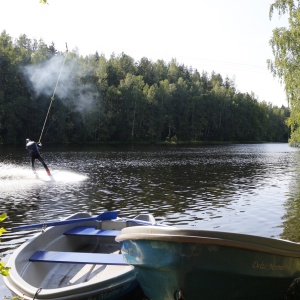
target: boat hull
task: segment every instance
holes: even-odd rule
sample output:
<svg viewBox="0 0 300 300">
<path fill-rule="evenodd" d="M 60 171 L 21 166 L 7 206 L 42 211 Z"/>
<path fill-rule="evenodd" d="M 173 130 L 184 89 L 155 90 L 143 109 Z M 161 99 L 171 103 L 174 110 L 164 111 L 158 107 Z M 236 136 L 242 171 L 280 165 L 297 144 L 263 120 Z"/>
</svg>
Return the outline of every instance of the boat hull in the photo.
<svg viewBox="0 0 300 300">
<path fill-rule="evenodd" d="M 300 276 L 300 245 L 289 242 L 245 235 L 206 231 L 154 228 L 145 230 L 141 228 L 124 229 L 117 239 L 122 242 L 122 252 L 126 261 L 135 267 L 137 278 L 146 296 L 153 300 L 166 299 L 182 299 L 186 300 L 203 299 L 241 299 L 282 300 L 293 280 Z"/>
</svg>

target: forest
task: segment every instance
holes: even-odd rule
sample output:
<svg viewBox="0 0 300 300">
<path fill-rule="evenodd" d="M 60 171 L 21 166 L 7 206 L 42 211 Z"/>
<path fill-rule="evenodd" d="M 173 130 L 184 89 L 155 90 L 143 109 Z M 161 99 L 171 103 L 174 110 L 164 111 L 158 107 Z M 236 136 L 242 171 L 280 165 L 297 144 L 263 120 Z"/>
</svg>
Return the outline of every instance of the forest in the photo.
<svg viewBox="0 0 300 300">
<path fill-rule="evenodd" d="M 75 50 L 63 52 L 57 51 L 54 44 L 48 45 L 42 40 L 29 39 L 25 34 L 14 40 L 7 32 L 3 31 L 0 36 L 0 145 L 15 145 L 24 144 L 26 138 L 50 144 L 96 144 L 116 142 L 136 143 L 247 142 L 287 142 L 289 137 L 289 129 L 286 122 L 290 114 L 289 108 L 273 106 L 270 102 L 258 101 L 253 93 L 242 93 L 237 90 L 234 80 L 223 77 L 215 71 L 210 74 L 204 71 L 200 72 L 191 66 L 186 66 L 173 59 L 169 62 L 158 60 L 154 62 L 144 57 L 139 62 L 124 53 L 117 55 L 113 53 L 107 58 L 98 52 L 84 57 Z"/>
</svg>

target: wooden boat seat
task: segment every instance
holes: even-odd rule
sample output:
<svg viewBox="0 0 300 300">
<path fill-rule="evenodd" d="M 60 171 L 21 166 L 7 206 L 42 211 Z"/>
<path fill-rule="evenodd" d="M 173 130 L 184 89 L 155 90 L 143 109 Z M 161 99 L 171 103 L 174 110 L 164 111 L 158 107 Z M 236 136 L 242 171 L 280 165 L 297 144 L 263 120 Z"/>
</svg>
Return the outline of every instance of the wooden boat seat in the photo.
<svg viewBox="0 0 300 300">
<path fill-rule="evenodd" d="M 38 262 L 66 263 L 85 264 L 95 264 L 118 265 L 128 265 L 123 259 L 123 254 L 114 254 L 94 253 L 72 252 L 45 251 L 37 251 L 30 257 L 29 261 Z"/>
<path fill-rule="evenodd" d="M 83 226 L 79 226 L 74 228 L 64 233 L 66 235 L 87 236 L 106 237 L 115 237 L 120 234 L 121 231 L 119 230 L 104 230 L 98 229 L 94 227 Z"/>
</svg>

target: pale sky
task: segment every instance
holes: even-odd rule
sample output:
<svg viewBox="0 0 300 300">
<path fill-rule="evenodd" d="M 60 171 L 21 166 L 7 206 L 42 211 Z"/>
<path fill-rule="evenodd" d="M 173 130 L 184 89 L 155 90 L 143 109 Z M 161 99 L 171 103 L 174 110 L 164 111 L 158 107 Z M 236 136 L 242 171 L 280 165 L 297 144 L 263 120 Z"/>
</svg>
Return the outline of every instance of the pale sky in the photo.
<svg viewBox="0 0 300 300">
<path fill-rule="evenodd" d="M 22 34 L 26 34 L 29 39 L 43 39 L 49 46 L 52 41 L 59 51 L 65 51 L 65 42 L 71 51 L 78 48 L 79 54 L 84 55 L 93 54 L 97 51 L 109 58 L 112 53 L 119 54 L 124 53 L 134 58 L 136 62 L 145 56 L 154 62 L 158 59 L 163 59 L 167 64 L 173 58 L 177 59 L 178 63 L 209 73 L 213 71 L 222 75 L 223 79 L 227 76 L 235 81 L 237 90 L 243 93 L 249 93 L 253 92 L 260 101 L 264 100 L 279 106 L 287 104 L 283 86 L 272 75 L 267 68 L 267 59 L 273 59 L 273 54 L 269 42 L 274 28 L 287 25 L 286 19 L 281 19 L 275 14 L 273 20 L 269 21 L 269 6 L 276 0 L 150 0 L 48 0 L 49 5 L 41 5 L 38 0 L 0 0 L 0 33 L 4 30 L 13 38 L 17 38 Z"/>
</svg>

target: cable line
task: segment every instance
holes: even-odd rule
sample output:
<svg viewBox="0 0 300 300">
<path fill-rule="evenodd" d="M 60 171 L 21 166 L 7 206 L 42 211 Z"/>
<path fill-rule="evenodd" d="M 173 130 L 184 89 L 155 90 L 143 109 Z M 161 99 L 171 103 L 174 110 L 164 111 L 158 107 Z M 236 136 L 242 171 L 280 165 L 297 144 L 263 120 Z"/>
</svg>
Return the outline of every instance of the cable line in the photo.
<svg viewBox="0 0 300 300">
<path fill-rule="evenodd" d="M 48 117 L 52 103 L 54 99 L 55 94 L 60 78 L 67 56 L 68 52 L 67 42 L 66 44 L 66 52 L 64 60 L 61 68 L 60 71 L 56 84 L 54 90 L 53 95 L 52 95 L 50 103 L 46 116 L 41 133 L 38 143 L 42 142 L 41 141 L 41 140 L 44 130 Z"/>
</svg>

